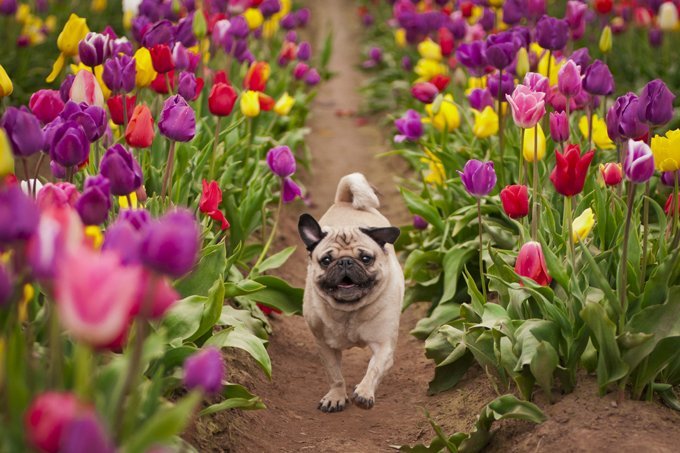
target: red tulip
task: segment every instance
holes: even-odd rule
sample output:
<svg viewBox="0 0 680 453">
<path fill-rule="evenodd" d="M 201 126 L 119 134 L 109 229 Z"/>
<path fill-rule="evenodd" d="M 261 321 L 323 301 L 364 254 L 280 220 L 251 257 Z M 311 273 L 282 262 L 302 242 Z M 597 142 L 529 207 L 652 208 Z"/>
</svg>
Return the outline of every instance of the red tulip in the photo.
<svg viewBox="0 0 680 453">
<path fill-rule="evenodd" d="M 607 14 L 612 11 L 613 7 L 613 0 L 595 0 L 594 5 L 595 10 L 599 13 L 602 14 Z"/>
<path fill-rule="evenodd" d="M 115 95 L 117 96 L 112 96 L 106 101 L 110 113 L 111 119 L 115 124 L 120 125 L 124 124 L 123 106 L 122 101 L 123 95 Z M 132 114 L 135 104 L 136 100 L 136 96 L 125 96 L 127 110 L 128 120 Z"/>
<path fill-rule="evenodd" d="M 227 116 L 231 114 L 238 95 L 233 87 L 225 83 L 216 83 L 211 90 L 208 98 L 209 110 L 213 115 L 222 116 Z"/>
<path fill-rule="evenodd" d="M 126 141 L 129 146 L 136 148 L 147 148 L 151 146 L 155 135 L 154 126 L 154 122 L 149 109 L 146 105 L 141 104 L 136 106 L 128 124 L 125 134 Z"/>
<path fill-rule="evenodd" d="M 175 86 L 176 82 L 175 77 L 174 70 L 170 70 L 167 74 L 167 79 L 166 74 L 158 73 L 155 79 L 151 82 L 150 86 L 156 93 L 161 94 L 169 94 L 168 81 L 169 80 L 170 89 L 175 90 Z"/>
<path fill-rule="evenodd" d="M 243 84 L 244 88 L 251 90 L 262 92 L 265 90 L 270 73 L 269 63 L 262 61 L 252 63 L 244 79 Z"/>
<path fill-rule="evenodd" d="M 443 56 L 447 56 L 451 55 L 454 49 L 454 37 L 451 31 L 445 27 L 441 27 L 438 31 L 438 36 L 439 42 Z"/>
<path fill-rule="evenodd" d="M 664 212 L 668 215 L 672 215 L 673 194 L 671 193 L 667 199 L 667 200 L 664 206 Z M 680 195 L 678 195 L 678 198 L 675 205 L 675 209 L 680 213 Z"/>
<path fill-rule="evenodd" d="M 594 156 L 594 149 L 582 155 L 579 145 L 571 144 L 567 148 L 564 154 L 556 150 L 556 165 L 551 174 L 550 178 L 557 192 L 565 196 L 571 196 L 579 194 L 582 191 L 589 166 Z"/>
<path fill-rule="evenodd" d="M 224 70 L 220 70 L 215 73 L 215 74 L 213 78 L 213 84 L 224 83 L 230 85 L 229 81 L 228 76 Z"/>
<path fill-rule="evenodd" d="M 150 49 L 151 58 L 153 67 L 156 72 L 163 74 L 170 71 L 170 70 L 174 69 L 174 65 L 172 57 L 172 52 L 170 48 L 167 44 L 157 44 Z"/>
<path fill-rule="evenodd" d="M 440 74 L 437 74 L 430 79 L 430 83 L 434 84 L 440 92 L 443 92 L 447 86 L 451 79 L 450 77 Z"/>
<path fill-rule="evenodd" d="M 222 200 L 222 192 L 217 182 L 212 180 L 209 184 L 205 179 L 202 182 L 203 190 L 199 204 L 200 211 L 204 213 L 214 220 L 221 222 L 221 229 L 224 230 L 228 229 L 230 225 L 224 215 L 219 209 L 219 205 Z"/>
<path fill-rule="evenodd" d="M 500 196 L 504 210 L 509 217 L 514 219 L 521 218 L 529 214 L 529 202 L 527 185 L 509 185 L 500 191 Z"/>
<path fill-rule="evenodd" d="M 515 266 L 515 272 L 522 277 L 530 278 L 540 285 L 545 286 L 549 285 L 553 278 L 548 273 L 544 255 L 540 243 L 531 240 L 523 245 L 519 252 Z"/>
<path fill-rule="evenodd" d="M 272 110 L 275 105 L 275 100 L 271 97 L 265 94 L 266 93 L 258 92 L 258 98 L 261 112 L 262 111 L 268 111 Z"/>
<path fill-rule="evenodd" d="M 25 430 L 30 442 L 42 452 L 55 453 L 60 450 L 63 435 L 67 426 L 71 422 L 82 412 L 86 410 L 82 404 L 77 399 L 75 395 L 70 393 L 46 392 L 36 397 L 29 407 L 24 418 Z"/>
<path fill-rule="evenodd" d="M 600 172 L 604 181 L 607 186 L 616 186 L 622 181 L 623 177 L 622 168 L 621 164 L 612 162 L 605 164 L 600 164 Z"/>
</svg>

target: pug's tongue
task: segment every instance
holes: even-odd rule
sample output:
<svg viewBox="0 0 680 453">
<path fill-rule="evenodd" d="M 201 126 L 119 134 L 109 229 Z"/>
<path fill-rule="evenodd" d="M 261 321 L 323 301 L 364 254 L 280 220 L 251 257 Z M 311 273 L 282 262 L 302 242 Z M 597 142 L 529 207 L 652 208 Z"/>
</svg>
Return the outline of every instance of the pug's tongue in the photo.
<svg viewBox="0 0 680 453">
<path fill-rule="evenodd" d="M 351 288 L 355 286 L 357 286 L 348 278 L 344 278 L 338 285 L 339 288 L 348 289 L 346 288 Z"/>
</svg>

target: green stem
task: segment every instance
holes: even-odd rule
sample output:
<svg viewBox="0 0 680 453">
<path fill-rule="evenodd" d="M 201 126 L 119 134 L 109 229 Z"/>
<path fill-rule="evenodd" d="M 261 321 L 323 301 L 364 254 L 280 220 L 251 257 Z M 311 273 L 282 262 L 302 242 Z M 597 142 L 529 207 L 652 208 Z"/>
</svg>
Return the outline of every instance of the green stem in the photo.
<svg viewBox="0 0 680 453">
<path fill-rule="evenodd" d="M 274 224 L 271 231 L 266 243 L 261 252 L 255 264 L 252 269 L 256 269 L 261 264 L 265 257 L 272 243 L 275 236 L 277 230 L 283 203 L 283 184 L 282 186 L 282 191 L 280 195 L 275 216 Z M 265 227 L 264 218 L 263 220 L 263 228 Z"/>
<path fill-rule="evenodd" d="M 680 172 L 676 170 L 674 173 L 674 182 L 673 199 L 671 205 L 673 211 L 672 224 L 673 222 L 672 231 L 672 236 L 674 239 L 674 244 L 676 244 L 678 235 L 678 215 L 679 205 L 678 207 L 679 200 L 678 200 Z"/>
<path fill-rule="evenodd" d="M 538 153 L 537 149 L 538 143 L 538 122 L 534 127 L 533 172 L 532 209 L 531 236 L 533 241 L 537 241 L 537 234 L 539 218 L 538 199 L 539 199 L 538 186 Z"/>
<path fill-rule="evenodd" d="M 587 111 L 588 131 L 588 149 L 589 151 L 592 147 L 592 134 L 593 116 L 592 107 L 589 103 L 587 107 L 586 106 Z"/>
<path fill-rule="evenodd" d="M 77 342 L 75 345 L 74 358 L 75 356 L 75 393 L 84 401 L 90 401 L 92 394 L 93 357 L 92 349 L 82 342 Z"/>
<path fill-rule="evenodd" d="M 37 183 L 38 177 L 42 163 L 46 155 L 46 154 L 41 152 L 37 164 L 35 168 L 33 182 L 32 188 L 32 192 L 36 197 L 37 195 Z"/>
<path fill-rule="evenodd" d="M 165 74 L 165 78 L 167 86 L 169 96 L 173 96 L 173 92 L 171 82 L 169 76 L 169 72 L 166 72 Z"/>
<path fill-rule="evenodd" d="M 573 205 L 572 207 L 573 198 L 569 195 L 565 200 L 565 215 L 567 226 L 568 237 L 567 238 L 567 242 L 569 245 L 569 256 L 572 269 L 572 279 L 576 275 L 575 252 L 575 247 L 573 235 Z"/>
<path fill-rule="evenodd" d="M 628 271 L 627 267 L 628 255 L 628 246 L 635 191 L 636 187 L 635 184 L 629 181 L 628 183 L 627 206 L 627 211 L 624 229 L 623 248 L 619 271 L 620 273 L 619 279 L 620 283 L 620 287 L 618 289 L 621 308 L 621 312 L 618 325 L 619 329 L 618 333 L 621 334 L 623 331 L 626 319 L 627 305 L 627 279 Z"/>
<path fill-rule="evenodd" d="M 643 200 L 643 242 L 642 259 L 639 280 L 640 283 L 639 287 L 641 288 L 645 280 L 647 263 L 649 235 L 649 201 L 650 183 L 648 180 L 645 185 L 645 194 Z"/>
<path fill-rule="evenodd" d="M 498 123 L 499 150 L 500 160 L 500 166 L 499 173 L 500 185 L 502 188 L 505 184 L 505 178 L 504 171 L 505 173 L 504 152 L 504 127 L 502 107 L 502 79 L 503 69 L 499 70 L 498 93 L 497 105 Z"/>
<path fill-rule="evenodd" d="M 523 169 L 524 161 L 523 152 L 524 148 L 525 130 L 524 128 L 520 128 L 520 142 L 519 165 L 519 175 L 518 184 L 523 185 L 524 183 L 524 178 Z"/>
<path fill-rule="evenodd" d="M 485 303 L 487 302 L 487 292 L 486 288 L 484 268 L 483 257 L 483 252 L 484 248 L 483 243 L 483 228 L 482 224 L 481 203 L 481 199 L 477 197 L 478 224 L 479 232 L 479 260 L 480 282 L 482 289 L 483 298 Z"/>
<path fill-rule="evenodd" d="M 219 140 L 219 136 L 221 123 L 221 117 L 217 115 L 216 122 L 214 140 L 212 153 L 210 166 L 208 176 L 208 182 L 212 181 L 214 177 L 216 161 L 216 157 Z"/>
<path fill-rule="evenodd" d="M 47 303 L 49 318 L 49 348 L 50 360 L 49 364 L 50 377 L 49 381 L 51 389 L 57 389 L 61 388 L 62 382 L 62 343 L 57 308 L 55 303 Z"/>
<path fill-rule="evenodd" d="M 172 180 L 171 182 L 173 168 L 175 149 L 176 142 L 173 140 L 170 141 L 168 157 L 166 165 L 166 170 L 163 179 L 161 193 L 161 197 L 164 201 L 167 194 L 171 190 Z"/>
<path fill-rule="evenodd" d="M 122 135 L 124 138 L 128 123 L 127 101 L 127 96 L 124 92 L 123 94 L 121 94 L 122 99 L 123 119 L 123 126 Z"/>
</svg>

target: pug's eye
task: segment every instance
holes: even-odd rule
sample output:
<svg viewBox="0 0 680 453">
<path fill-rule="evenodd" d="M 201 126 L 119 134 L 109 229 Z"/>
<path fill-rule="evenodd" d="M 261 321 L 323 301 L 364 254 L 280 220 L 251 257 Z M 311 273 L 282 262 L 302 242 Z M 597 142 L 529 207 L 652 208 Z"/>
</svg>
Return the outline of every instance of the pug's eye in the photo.
<svg viewBox="0 0 680 453">
<path fill-rule="evenodd" d="M 332 261 L 331 257 L 329 256 L 324 256 L 324 257 L 320 259 L 320 264 L 325 267 L 329 265 Z"/>
<path fill-rule="evenodd" d="M 367 265 L 371 263 L 373 261 L 373 257 L 369 255 L 365 254 L 362 254 L 360 258 L 363 263 Z"/>
</svg>

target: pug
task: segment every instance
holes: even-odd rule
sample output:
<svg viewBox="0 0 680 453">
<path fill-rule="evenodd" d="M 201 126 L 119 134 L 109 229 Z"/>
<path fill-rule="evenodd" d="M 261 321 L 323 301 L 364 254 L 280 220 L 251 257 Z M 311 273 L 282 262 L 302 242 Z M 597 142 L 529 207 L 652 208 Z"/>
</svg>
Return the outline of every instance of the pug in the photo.
<svg viewBox="0 0 680 453">
<path fill-rule="evenodd" d="M 376 387 L 393 363 L 393 355 L 397 341 L 400 316 L 404 293 L 404 277 L 393 246 L 400 233 L 378 210 L 380 200 L 362 173 L 353 173 L 342 178 L 338 185 L 334 203 L 318 222 L 309 214 L 304 214 L 299 218 L 298 231 L 309 253 L 303 308 L 304 318 L 317 341 L 321 357 L 329 377 L 330 389 L 317 406 L 323 412 L 341 412 L 349 402 L 341 367 L 342 351 L 353 347 L 370 347 L 372 354 L 365 376 L 354 389 L 350 399 L 360 408 L 369 409 L 374 405 Z"/>
</svg>

